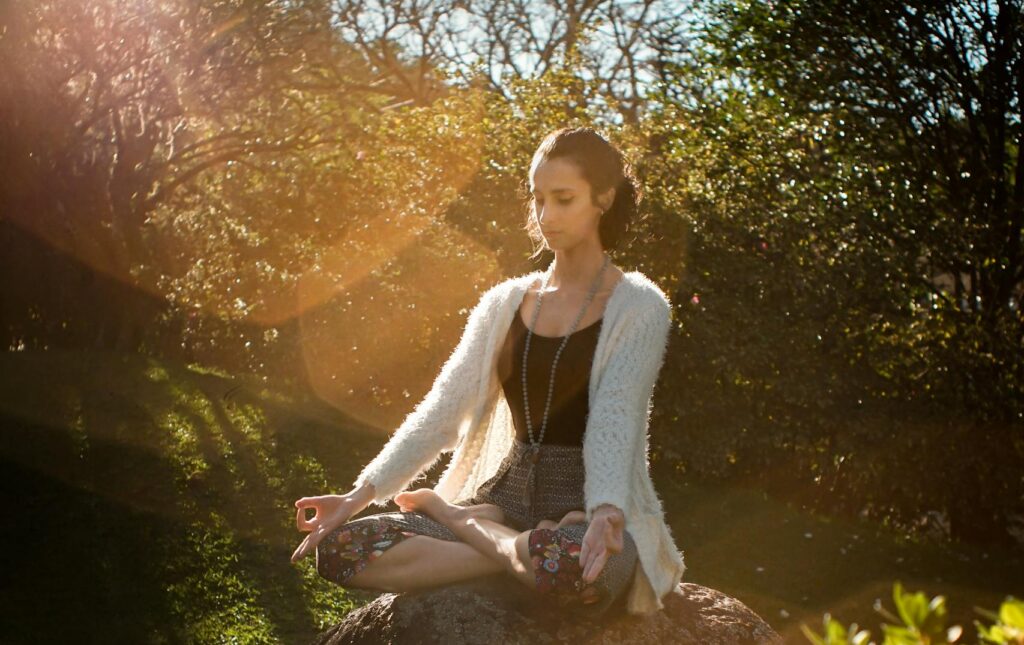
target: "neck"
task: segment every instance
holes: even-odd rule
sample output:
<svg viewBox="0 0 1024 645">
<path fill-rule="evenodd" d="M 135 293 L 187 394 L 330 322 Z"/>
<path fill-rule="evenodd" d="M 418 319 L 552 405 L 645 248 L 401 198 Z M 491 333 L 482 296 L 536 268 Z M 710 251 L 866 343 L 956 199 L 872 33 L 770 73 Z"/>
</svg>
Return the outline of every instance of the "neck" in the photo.
<svg viewBox="0 0 1024 645">
<path fill-rule="evenodd" d="M 580 246 L 565 250 L 556 250 L 551 269 L 551 276 L 547 285 L 549 290 L 588 290 L 600 270 L 606 255 L 599 245 L 584 248 Z"/>
</svg>

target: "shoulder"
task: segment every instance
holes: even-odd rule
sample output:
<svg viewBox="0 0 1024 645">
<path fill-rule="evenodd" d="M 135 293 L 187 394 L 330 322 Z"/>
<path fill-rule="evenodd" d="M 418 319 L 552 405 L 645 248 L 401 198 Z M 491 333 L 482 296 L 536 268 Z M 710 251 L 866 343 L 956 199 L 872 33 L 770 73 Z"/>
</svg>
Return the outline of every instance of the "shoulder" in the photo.
<svg viewBox="0 0 1024 645">
<path fill-rule="evenodd" d="M 495 308 L 517 293 L 524 291 L 534 279 L 541 275 L 542 271 L 535 271 L 503 279 L 484 290 L 479 297 L 477 309 L 488 310 Z"/>
<path fill-rule="evenodd" d="M 630 271 L 625 274 L 623 279 L 627 281 L 629 289 L 629 306 L 638 313 L 646 312 L 665 317 L 671 317 L 672 307 L 670 299 L 660 286 L 641 271 Z"/>
<path fill-rule="evenodd" d="M 488 300 L 501 301 L 519 291 L 527 289 L 532 282 L 537 278 L 542 275 L 543 271 L 535 271 L 506 278 L 488 288 L 481 296 L 481 300 Z"/>
</svg>

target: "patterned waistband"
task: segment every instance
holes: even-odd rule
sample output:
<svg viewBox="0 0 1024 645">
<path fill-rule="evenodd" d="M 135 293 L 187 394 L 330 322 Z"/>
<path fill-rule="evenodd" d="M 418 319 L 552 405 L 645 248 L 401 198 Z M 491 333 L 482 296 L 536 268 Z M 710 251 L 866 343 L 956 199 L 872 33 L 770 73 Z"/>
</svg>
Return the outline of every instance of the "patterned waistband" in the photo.
<svg viewBox="0 0 1024 645">
<path fill-rule="evenodd" d="M 583 451 L 581 446 L 553 444 L 541 444 L 538 463 L 582 463 Z M 521 441 L 515 437 L 508 456 L 516 460 L 525 453 L 532 449 L 531 444 Z"/>
</svg>

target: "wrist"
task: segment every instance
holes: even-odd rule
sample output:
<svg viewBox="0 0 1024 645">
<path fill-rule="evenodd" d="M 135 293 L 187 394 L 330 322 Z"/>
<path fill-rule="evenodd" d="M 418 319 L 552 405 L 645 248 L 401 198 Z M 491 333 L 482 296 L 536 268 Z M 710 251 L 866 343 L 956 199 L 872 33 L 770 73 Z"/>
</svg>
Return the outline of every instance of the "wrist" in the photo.
<svg viewBox="0 0 1024 645">
<path fill-rule="evenodd" d="M 624 512 L 616 505 L 609 503 L 602 503 L 593 509 L 593 515 L 616 515 L 620 517 L 624 517 Z"/>
<path fill-rule="evenodd" d="M 365 507 L 375 498 L 376 494 L 375 486 L 371 482 L 366 482 L 348 494 L 349 497 Z"/>
</svg>

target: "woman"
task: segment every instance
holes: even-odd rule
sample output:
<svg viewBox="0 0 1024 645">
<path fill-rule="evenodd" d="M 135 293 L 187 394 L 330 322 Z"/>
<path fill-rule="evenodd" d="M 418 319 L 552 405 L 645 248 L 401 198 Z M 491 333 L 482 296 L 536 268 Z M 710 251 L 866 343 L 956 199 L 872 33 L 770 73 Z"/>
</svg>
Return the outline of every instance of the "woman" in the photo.
<svg viewBox="0 0 1024 645">
<path fill-rule="evenodd" d="M 625 272 L 611 264 L 605 249 L 616 246 L 636 212 L 636 188 L 620 153 L 592 128 L 555 130 L 538 146 L 529 171 L 533 203 L 526 228 L 532 239 L 555 253 L 550 268 L 505 280 L 487 291 L 471 312 L 461 339 L 428 393 L 359 476 L 350 493 L 297 499 L 297 529 L 310 532 L 291 556 L 294 563 L 315 549 L 319 575 L 347 587 L 395 592 L 416 590 L 504 571 L 570 611 L 599 616 L 621 598 L 630 614 L 647 614 L 663 608 L 662 598 L 677 586 L 685 569 L 682 553 L 676 548 L 647 469 L 647 429 L 653 389 L 664 358 L 672 314 L 666 294 L 640 272 Z M 435 488 L 406 491 L 407 486 L 447 450 L 454 455 Z M 349 519 L 372 503 L 382 506 L 393 497 L 401 511 Z M 312 520 L 305 517 L 307 507 L 316 511 Z"/>
</svg>

